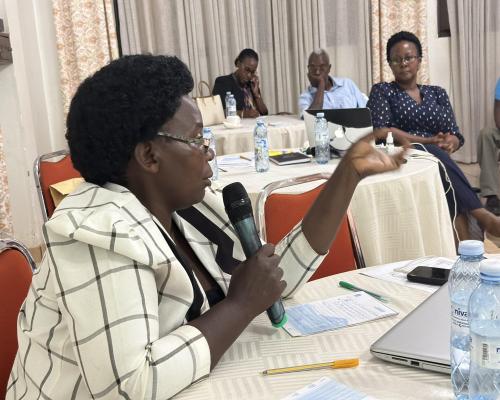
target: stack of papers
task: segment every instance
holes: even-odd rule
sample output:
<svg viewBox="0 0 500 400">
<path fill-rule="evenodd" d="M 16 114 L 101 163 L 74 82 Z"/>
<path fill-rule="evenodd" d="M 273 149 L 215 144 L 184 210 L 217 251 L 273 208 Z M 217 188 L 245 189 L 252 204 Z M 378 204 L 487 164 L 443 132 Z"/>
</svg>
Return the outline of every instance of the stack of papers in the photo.
<svg viewBox="0 0 500 400">
<path fill-rule="evenodd" d="M 291 336 L 304 336 L 321 332 L 340 328 L 374 320 L 398 314 L 393 310 L 371 296 L 364 292 L 353 293 L 292 307 L 286 309 L 288 320 L 284 328 Z"/>
<path fill-rule="evenodd" d="M 218 156 L 217 159 L 217 165 L 220 167 L 249 167 L 253 166 L 253 156 L 249 156 L 245 155 L 245 157 L 251 158 L 249 159 L 251 160 L 242 158 L 238 155 L 228 155 L 226 156 Z"/>
<path fill-rule="evenodd" d="M 330 378 L 324 377 L 292 394 L 282 400 L 329 400 L 333 399 L 352 400 L 374 400 L 374 398 L 354 390 Z"/>
</svg>

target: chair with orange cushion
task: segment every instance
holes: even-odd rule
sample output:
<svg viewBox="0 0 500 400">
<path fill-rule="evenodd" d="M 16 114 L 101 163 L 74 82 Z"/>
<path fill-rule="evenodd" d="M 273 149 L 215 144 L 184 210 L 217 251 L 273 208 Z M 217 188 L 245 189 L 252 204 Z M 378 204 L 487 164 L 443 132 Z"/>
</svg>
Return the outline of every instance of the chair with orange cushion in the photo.
<svg viewBox="0 0 500 400">
<path fill-rule="evenodd" d="M 329 174 L 320 173 L 311 175 L 288 179 L 275 182 L 268 185 L 260 192 L 257 202 L 256 210 L 259 233 L 262 239 L 270 243 L 276 244 L 303 218 L 323 188 L 323 184 L 311 190 L 300 193 L 271 193 L 282 188 L 306 183 L 318 180 L 325 180 L 329 179 Z M 364 261 L 354 225 L 348 210 L 343 220 L 328 254 L 309 280 L 313 280 L 339 273 L 365 267 Z"/>
<path fill-rule="evenodd" d="M 0 239 L 0 303 L 2 306 L 0 308 L 0 340 L 1 344 L 0 349 L 0 399 L 5 398 L 6 389 L 9 376 L 17 350 L 17 321 L 20 308 L 28 292 L 29 285 L 30 285 L 35 264 L 28 250 L 20 243 L 14 240 Z"/>
<path fill-rule="evenodd" d="M 80 173 L 74 168 L 68 150 L 61 150 L 40 156 L 35 161 L 33 169 L 37 191 L 41 206 L 44 222 L 49 219 L 56 208 L 49 189 L 50 185 L 64 181 L 73 178 L 81 177 Z"/>
</svg>

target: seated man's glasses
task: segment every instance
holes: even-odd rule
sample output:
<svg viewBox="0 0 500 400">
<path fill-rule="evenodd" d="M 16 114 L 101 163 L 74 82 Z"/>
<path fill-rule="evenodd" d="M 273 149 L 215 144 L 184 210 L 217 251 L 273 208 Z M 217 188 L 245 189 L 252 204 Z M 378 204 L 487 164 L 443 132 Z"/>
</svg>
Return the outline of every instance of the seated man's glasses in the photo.
<svg viewBox="0 0 500 400">
<path fill-rule="evenodd" d="M 409 56 L 406 56 L 402 58 L 397 57 L 397 58 L 390 59 L 390 64 L 394 66 L 400 65 L 413 63 L 416 60 L 421 58 L 421 57 L 413 55 Z"/>
<path fill-rule="evenodd" d="M 210 139 L 202 136 L 198 136 L 194 138 L 188 138 L 178 135 L 172 134 L 165 132 L 158 132 L 157 135 L 171 139 L 177 141 L 188 144 L 194 147 L 196 147 L 203 152 L 207 154 L 209 147 L 210 143 Z"/>
<path fill-rule="evenodd" d="M 310 72 L 314 72 L 317 70 L 319 70 L 321 72 L 325 72 L 328 70 L 329 66 L 328 64 L 323 64 L 319 65 L 309 64 L 307 67 L 309 71 Z"/>
</svg>

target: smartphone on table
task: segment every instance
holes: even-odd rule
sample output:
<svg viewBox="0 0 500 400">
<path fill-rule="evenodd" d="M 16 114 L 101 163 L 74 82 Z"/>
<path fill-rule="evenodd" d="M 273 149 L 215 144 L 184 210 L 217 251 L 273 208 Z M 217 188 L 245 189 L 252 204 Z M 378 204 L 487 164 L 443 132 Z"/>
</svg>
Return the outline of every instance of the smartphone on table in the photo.
<svg viewBox="0 0 500 400">
<path fill-rule="evenodd" d="M 430 267 L 422 266 L 418 266 L 407 274 L 407 278 L 409 281 L 428 284 L 433 285 L 438 285 L 440 286 L 447 282 L 449 276 L 450 270 L 445 268 Z"/>
</svg>

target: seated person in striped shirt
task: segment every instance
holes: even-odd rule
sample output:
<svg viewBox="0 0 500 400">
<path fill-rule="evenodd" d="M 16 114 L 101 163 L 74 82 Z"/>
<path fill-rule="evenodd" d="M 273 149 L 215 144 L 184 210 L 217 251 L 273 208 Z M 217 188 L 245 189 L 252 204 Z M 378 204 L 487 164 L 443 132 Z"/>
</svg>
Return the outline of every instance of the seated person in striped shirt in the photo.
<svg viewBox="0 0 500 400">
<path fill-rule="evenodd" d="M 354 82 L 347 78 L 334 77 L 330 75 L 331 66 L 328 54 L 325 50 L 320 49 L 312 52 L 309 57 L 307 66 L 310 85 L 299 97 L 299 115 L 301 116 L 304 110 L 313 109 L 311 110 L 331 109 L 350 108 L 365 107 L 367 102 L 367 96 L 361 92 Z"/>
<path fill-rule="evenodd" d="M 213 156 L 202 136 L 202 121 L 200 113 L 190 96 L 194 81 L 185 64 L 175 57 L 144 55 L 122 57 L 110 63 L 81 84 L 72 100 L 67 120 L 67 137 L 73 164 L 87 181 L 62 201 L 44 228 L 47 251 L 36 273 L 18 319 L 18 350 L 8 385 L 7 399 L 88 399 L 93 398 L 166 399 L 208 375 L 228 348 L 253 319 L 283 296 L 291 296 L 312 275 L 330 246 L 358 182 L 365 176 L 396 169 L 402 163 L 403 155 L 390 156 L 374 149 L 367 138 L 352 146 L 303 220 L 276 246 L 267 244 L 246 261 L 240 242 L 228 221 L 220 193 L 210 188 L 211 169 L 209 163 Z"/>
</svg>

